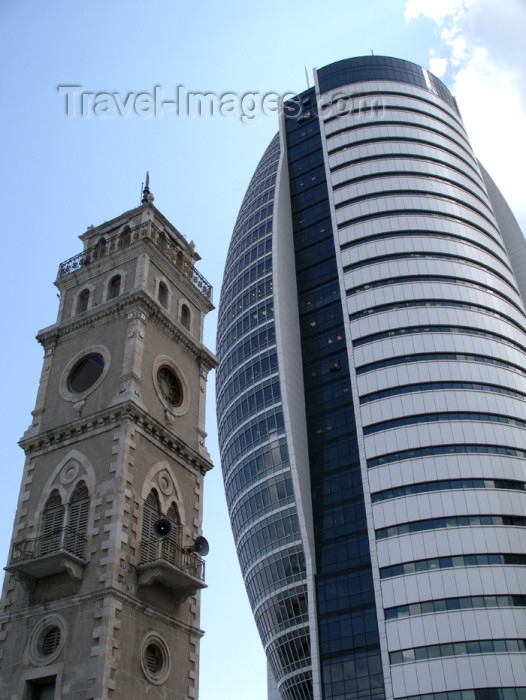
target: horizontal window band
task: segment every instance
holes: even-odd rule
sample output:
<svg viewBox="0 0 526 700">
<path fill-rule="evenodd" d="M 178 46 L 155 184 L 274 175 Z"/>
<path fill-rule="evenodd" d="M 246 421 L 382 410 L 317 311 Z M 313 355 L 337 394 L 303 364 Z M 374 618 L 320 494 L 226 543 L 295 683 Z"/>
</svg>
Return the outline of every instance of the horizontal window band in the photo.
<svg viewBox="0 0 526 700">
<path fill-rule="evenodd" d="M 401 650 L 390 653 L 390 665 L 444 657 L 477 654 L 486 654 L 520 652 L 526 652 L 526 640 L 522 639 L 490 639 L 488 640 L 479 640 L 455 642 Z"/>
<path fill-rule="evenodd" d="M 418 239 L 427 238 L 443 240 L 459 241 L 471 245 L 476 245 L 483 250 L 491 252 L 493 250 L 477 242 L 468 236 L 442 230 L 398 229 L 399 230 L 384 231 L 357 237 L 340 245 L 341 252 L 369 243 L 386 240 L 410 238 L 416 238 Z M 492 245 L 496 244 L 502 251 L 506 252 L 502 243 L 496 240 L 494 236 L 486 232 L 476 229 L 476 234 L 488 238 Z"/>
<path fill-rule="evenodd" d="M 371 494 L 372 503 L 378 503 L 400 497 L 405 497 L 425 493 L 431 493 L 444 490 L 467 489 L 502 489 L 526 491 L 526 483 L 521 481 L 501 479 L 473 478 L 467 479 L 453 479 L 425 482 L 401 486 L 376 492 Z"/>
<path fill-rule="evenodd" d="M 448 155 L 458 160 L 467 168 L 473 172 L 475 176 L 479 176 L 472 160 L 465 157 L 465 152 L 459 152 L 452 148 L 448 148 L 443 145 L 420 138 L 412 137 L 370 137 L 360 139 L 351 143 L 344 144 L 338 147 L 328 151 L 328 158 L 335 156 L 346 151 L 350 151 L 349 155 L 352 159 L 352 152 L 361 147 L 368 149 L 377 147 L 380 148 L 385 144 L 391 147 L 407 144 L 408 148 L 416 145 L 426 149 L 430 148 Z M 397 157 L 403 156 L 412 157 L 411 151 L 396 153 Z M 385 153 L 380 152 L 377 157 L 385 157 Z M 358 161 L 352 160 L 353 164 Z"/>
<path fill-rule="evenodd" d="M 526 527 L 526 517 L 513 515 L 466 515 L 464 516 L 456 516 L 440 517 L 407 522 L 387 527 L 381 528 L 375 531 L 376 541 L 398 536 L 423 532 L 433 530 L 455 528 L 485 526 L 503 526 Z"/>
<path fill-rule="evenodd" d="M 488 331 L 484 331 L 477 328 L 461 326 L 427 325 L 425 326 L 415 326 L 404 328 L 393 329 L 364 336 L 352 341 L 354 347 L 359 347 L 366 344 L 380 340 L 408 336 L 413 334 L 438 333 L 466 334 L 489 338 L 514 346 L 519 350 L 526 353 L 526 348 L 514 341 L 499 334 Z"/>
<path fill-rule="evenodd" d="M 340 231 L 352 226 L 371 222 L 376 220 L 387 219 L 394 217 L 422 217 L 450 221 L 475 229 L 476 231 L 493 239 L 495 237 L 489 233 L 487 229 L 473 222 L 472 220 L 464 218 L 446 211 L 434 210 L 426 210 L 410 208 L 403 208 L 399 207 L 393 210 L 383 211 L 375 211 L 348 219 L 342 222 L 337 224 L 337 230 Z M 497 235 L 497 229 L 495 229 Z"/>
<path fill-rule="evenodd" d="M 427 283 L 436 282 L 443 284 L 456 284 L 483 290 L 501 298 L 517 308 L 521 307 L 509 297 L 498 290 L 490 286 L 477 281 L 466 278 L 455 277 L 444 275 L 400 275 L 402 276 L 384 278 L 361 284 L 346 290 L 346 297 L 373 289 L 398 284 L 404 284 L 412 282 L 423 282 Z M 499 277 L 499 281 L 504 281 L 518 295 L 517 289 L 509 282 Z"/>
<path fill-rule="evenodd" d="M 399 576 L 444 569 L 455 568 L 493 566 L 519 566 L 526 567 L 526 554 L 508 553 L 510 554 L 494 553 L 485 553 L 473 554 L 467 553 L 462 555 L 441 557 L 410 561 L 385 567 L 380 568 L 380 578 L 385 579 Z"/>
<path fill-rule="evenodd" d="M 350 322 L 365 318 L 377 313 L 385 313 L 389 311 L 395 311 L 413 308 L 458 308 L 476 312 L 488 314 L 496 318 L 500 318 L 514 326 L 524 334 L 526 329 L 512 317 L 495 309 L 481 304 L 443 299 L 416 299 L 407 301 L 399 301 L 367 308 L 363 310 L 349 315 Z"/>
<path fill-rule="evenodd" d="M 369 435 L 394 428 L 438 422 L 473 421 L 495 422 L 514 426 L 522 428 L 526 428 L 526 421 L 510 416 L 488 413 L 466 412 L 458 412 L 453 412 L 429 413 L 403 417 L 380 422 L 364 427 L 363 432 L 364 435 Z"/>
<path fill-rule="evenodd" d="M 372 468 L 387 465 L 387 464 L 408 459 L 417 459 L 432 456 L 441 456 L 455 454 L 486 454 L 518 457 L 522 459 L 526 459 L 526 451 L 520 449 L 502 446 L 492 445 L 479 445 L 460 444 L 456 445 L 441 445 L 429 447 L 410 449 L 384 455 L 367 460 L 367 467 Z"/>
<path fill-rule="evenodd" d="M 360 404 L 365 404 L 376 400 L 418 392 L 451 390 L 458 391 L 470 390 L 477 391 L 486 391 L 505 395 L 524 400 L 526 398 L 526 394 L 521 392 L 497 385 L 472 382 L 453 381 L 449 382 L 434 382 L 418 383 L 396 387 L 369 393 L 360 397 Z"/>
<path fill-rule="evenodd" d="M 428 134 L 435 135 L 444 140 L 452 144 L 463 152 L 467 157 L 471 156 L 469 144 L 464 135 L 459 134 L 458 130 L 451 128 L 457 137 L 460 136 L 458 139 L 443 130 L 419 123 L 409 121 L 393 120 L 386 120 L 382 119 L 380 127 L 392 127 L 400 129 L 410 129 L 417 133 L 421 138 Z M 366 130 L 372 128 L 378 128 L 379 125 L 377 120 L 373 120 L 366 122 L 360 122 L 346 126 L 329 134 L 326 135 L 327 145 L 329 156 L 341 150 L 341 146 L 330 149 L 329 139 L 346 134 L 350 134 L 351 138 L 356 136 L 352 132 L 359 130 Z M 354 146 L 363 139 L 368 139 L 367 135 L 350 142 L 350 146 Z M 383 135 L 376 137 L 370 137 L 374 140 L 383 140 L 391 137 Z M 403 134 L 399 135 L 392 136 L 393 139 L 404 138 Z M 406 138 L 410 140 L 414 137 L 408 136 Z"/>
<path fill-rule="evenodd" d="M 435 693 L 427 693 L 423 695 L 415 695 L 395 698 L 395 700 L 526 700 L 526 685 L 519 687 L 501 687 L 483 688 L 463 689 L 447 691 Z"/>
<path fill-rule="evenodd" d="M 357 262 L 349 264 L 343 267 L 343 273 L 353 272 L 355 270 L 385 262 L 390 262 L 402 260 L 413 260 L 417 259 L 430 260 L 440 260 L 457 261 L 464 263 L 474 264 L 496 275 L 506 281 L 506 278 L 501 274 L 497 272 L 490 266 L 484 263 L 469 257 L 453 254 L 430 251 L 420 251 L 418 252 L 411 252 L 395 253 L 372 257 L 365 258 Z M 490 252 L 486 249 L 482 249 L 487 253 L 493 257 L 505 267 L 511 271 L 510 266 L 502 261 L 499 257 Z"/>
<path fill-rule="evenodd" d="M 423 95 L 417 95 L 403 91 L 403 83 L 399 83 L 400 91 L 395 91 L 388 88 L 381 90 L 372 88 L 357 92 L 346 94 L 338 92 L 338 97 L 355 100 L 367 97 L 394 97 L 392 98 L 403 100 L 404 104 L 387 106 L 385 107 L 404 111 L 420 113 L 428 115 L 423 106 L 429 106 L 444 116 L 444 118 L 434 117 L 440 121 L 448 123 L 450 121 L 458 127 L 455 131 L 464 128 L 457 114 L 452 114 L 439 103 L 427 98 Z M 323 123 L 326 124 L 341 118 L 338 114 L 329 116 Z M 334 93 L 335 88 L 331 89 Z"/>
<path fill-rule="evenodd" d="M 412 161 L 422 161 L 426 163 L 431 163 L 441 167 L 447 168 L 457 172 L 461 175 L 475 184 L 478 188 L 482 190 L 481 180 L 476 173 L 471 173 L 464 168 L 460 167 L 453 162 L 447 159 L 440 159 L 429 154 L 425 155 L 415 152 L 399 151 L 401 152 L 381 153 L 367 153 L 357 158 L 351 156 L 351 159 L 337 165 L 333 165 L 329 170 L 331 174 L 336 173 L 346 168 L 353 167 L 366 163 L 382 160 L 396 160 L 400 159 Z M 443 150 L 443 149 L 435 145 L 436 150 Z M 462 158 L 457 160 L 462 160 L 462 165 L 466 165 Z"/>
<path fill-rule="evenodd" d="M 416 362 L 434 362 L 438 361 L 461 362 L 479 362 L 509 369 L 520 372 L 526 376 L 526 371 L 518 365 L 487 356 L 475 354 L 440 352 L 435 352 L 431 353 L 421 353 L 409 355 L 399 356 L 362 365 L 356 368 L 356 374 L 361 375 L 376 370 Z"/>
<path fill-rule="evenodd" d="M 391 189 L 389 190 L 380 190 L 355 196 L 342 201 L 335 205 L 335 210 L 338 211 L 345 207 L 372 200 L 383 199 L 394 197 L 421 197 L 425 199 L 434 199 L 444 200 L 467 209 L 486 220 L 492 227 L 496 226 L 493 218 L 476 207 L 458 197 L 438 191 L 427 190 Z M 491 214 L 487 204 L 474 195 L 469 194 L 474 198 L 478 200 L 484 207 Z"/>
<path fill-rule="evenodd" d="M 394 178 L 401 177 L 421 178 L 427 181 L 434 181 L 447 184 L 463 190 L 477 199 L 487 206 L 487 200 L 482 196 L 472 190 L 454 179 L 438 173 L 434 172 L 419 171 L 415 169 L 409 170 L 379 170 L 365 174 L 355 176 L 339 182 L 332 186 L 333 192 L 337 192 L 345 187 L 350 186 L 364 182 L 370 182 L 382 178 Z M 445 170 L 453 170 L 459 174 L 463 174 L 460 170 L 453 167 L 442 161 L 439 166 Z M 402 159 L 410 161 L 410 157 L 406 155 Z M 478 190 L 482 194 L 484 194 L 482 189 L 479 184 Z M 474 179 L 465 177 L 472 183 L 474 183 Z"/>
<path fill-rule="evenodd" d="M 487 595 L 456 597 L 417 602 L 385 609 L 384 612 L 386 621 L 399 619 L 414 616 L 418 616 L 430 613 L 446 612 L 470 609 L 475 609 L 497 607 L 526 607 L 526 595 L 521 595 Z"/>
<path fill-rule="evenodd" d="M 418 109 L 414 106 L 392 104 L 388 105 L 378 102 L 372 102 L 371 105 L 360 106 L 352 110 L 346 111 L 344 116 L 338 114 L 331 116 L 324 120 L 324 124 L 328 124 L 345 116 L 359 116 L 365 113 L 367 116 L 375 113 L 380 114 L 396 112 L 407 113 L 409 116 L 414 114 L 439 123 L 452 131 L 464 141 L 468 143 L 466 135 L 457 121 L 451 119 L 450 115 L 446 113 L 448 118 L 439 117 L 432 111 L 427 111 L 423 109 Z M 327 135 L 327 139 L 346 132 L 353 128 L 359 128 L 365 124 L 362 122 L 356 122 L 351 126 L 343 127 L 334 131 Z M 381 124 L 396 125 L 408 125 L 420 127 L 421 125 L 414 122 L 402 121 L 394 119 L 385 122 L 383 118 Z M 342 100 L 349 99 L 354 102 L 359 98 L 355 95 L 344 96 L 337 93 L 336 105 Z M 369 93 L 361 98 L 380 96 L 385 99 L 385 93 Z M 439 128 L 435 129 L 428 127 L 427 129 L 443 135 Z M 328 101 L 327 106 L 334 104 L 334 100 Z"/>
</svg>

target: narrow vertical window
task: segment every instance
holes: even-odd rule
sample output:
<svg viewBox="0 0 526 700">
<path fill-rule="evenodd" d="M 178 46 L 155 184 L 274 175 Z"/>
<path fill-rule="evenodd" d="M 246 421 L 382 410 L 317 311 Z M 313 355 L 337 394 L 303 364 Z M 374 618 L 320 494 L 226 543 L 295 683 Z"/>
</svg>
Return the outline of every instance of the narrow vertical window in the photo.
<svg viewBox="0 0 526 700">
<path fill-rule="evenodd" d="M 106 254 L 107 248 L 106 240 L 102 237 L 97 244 L 97 257 L 102 258 Z"/>
<path fill-rule="evenodd" d="M 153 526 L 160 516 L 160 507 L 157 493 L 152 489 L 144 504 L 141 534 L 141 538 L 140 559 L 141 563 L 146 563 L 154 560 L 158 558 L 158 550 L 159 540 L 153 536 Z"/>
<path fill-rule="evenodd" d="M 107 298 L 110 299 L 116 298 L 120 294 L 121 284 L 121 275 L 115 275 L 110 281 L 108 288 L 108 294 Z"/>
<path fill-rule="evenodd" d="M 70 504 L 66 533 L 66 550 L 71 553 L 79 557 L 84 559 L 86 555 L 85 549 L 89 510 L 89 495 L 88 490 L 84 482 L 80 482 L 74 492 Z"/>
<path fill-rule="evenodd" d="M 184 303 L 181 307 L 181 323 L 185 328 L 190 329 L 190 312 L 189 307 L 185 304 Z"/>
<path fill-rule="evenodd" d="M 64 515 L 64 509 L 59 492 L 55 489 L 51 494 L 45 506 L 43 515 L 42 534 L 40 549 L 40 556 L 58 550 L 60 547 Z"/>
<path fill-rule="evenodd" d="M 131 238 L 131 234 L 129 226 L 126 226 L 120 234 L 118 244 L 120 248 L 125 247 L 130 243 Z"/>
<path fill-rule="evenodd" d="M 176 565 L 180 563 L 178 559 L 180 540 L 180 529 L 179 516 L 176 506 L 173 502 L 168 510 L 166 518 L 172 523 L 172 529 L 169 536 L 166 539 L 162 540 L 162 558 Z"/>
<path fill-rule="evenodd" d="M 168 288 L 166 284 L 161 281 L 158 287 L 158 299 L 161 305 L 167 308 L 168 302 Z"/>
<path fill-rule="evenodd" d="M 88 289 L 84 289 L 79 295 L 77 301 L 77 314 L 81 313 L 87 310 L 88 308 L 90 293 Z"/>
</svg>

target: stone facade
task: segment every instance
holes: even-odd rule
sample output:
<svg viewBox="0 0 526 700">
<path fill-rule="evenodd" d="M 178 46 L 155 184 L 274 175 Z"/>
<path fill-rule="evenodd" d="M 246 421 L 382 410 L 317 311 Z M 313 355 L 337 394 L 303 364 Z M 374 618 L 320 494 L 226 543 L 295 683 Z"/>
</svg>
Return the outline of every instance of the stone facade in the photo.
<svg viewBox="0 0 526 700">
<path fill-rule="evenodd" d="M 212 308 L 210 287 L 193 266 L 200 256 L 145 196 L 141 206 L 83 234 L 84 252 L 61 265 L 56 283 L 61 295 L 57 323 L 37 335 L 44 349 L 43 369 L 32 423 L 20 442 L 26 458 L 0 612 L 0 655 L 1 697 L 20 700 L 34 698 L 186 698 L 198 698 L 200 588 L 204 588 L 204 562 L 192 546 L 201 535 L 203 476 L 212 466 L 205 444 L 206 376 L 217 361 L 202 343 L 204 317 Z M 153 536 L 151 525 L 162 517 L 170 521 L 171 535 L 161 540 Z"/>
</svg>

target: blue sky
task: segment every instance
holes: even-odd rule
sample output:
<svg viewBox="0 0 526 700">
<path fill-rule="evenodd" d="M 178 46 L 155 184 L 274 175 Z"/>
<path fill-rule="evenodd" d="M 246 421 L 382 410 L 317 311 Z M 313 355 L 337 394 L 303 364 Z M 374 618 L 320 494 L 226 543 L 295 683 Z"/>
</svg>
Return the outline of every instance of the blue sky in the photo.
<svg viewBox="0 0 526 700">
<path fill-rule="evenodd" d="M 269 0 L 265 3 L 182 3 L 177 0 L 119 1 L 2 0 L 0 4 L 0 121 L 2 128 L 0 187 L 3 196 L 1 277 L 5 334 L 0 349 L 4 371 L 2 490 L 0 498 L 0 561 L 6 562 L 24 457 L 16 443 L 30 422 L 43 355 L 34 337 L 38 330 L 55 322 L 58 305 L 54 283 L 58 264 L 81 250 L 78 234 L 139 204 L 141 182 L 149 169 L 156 205 L 189 240 L 194 240 L 202 258 L 199 269 L 212 284 L 218 301 L 225 255 L 239 206 L 255 166 L 277 128 L 276 119 L 263 115 L 244 124 L 237 116 L 189 117 L 166 111 L 141 116 L 132 108 L 127 117 L 103 114 L 103 97 L 96 114 L 67 116 L 63 85 L 79 85 L 86 94 L 117 93 L 121 100 L 163 89 L 163 99 L 173 99 L 179 85 L 187 91 L 233 95 L 299 92 L 306 88 L 305 72 L 346 57 L 373 53 L 405 58 L 430 68 L 440 75 L 456 95 L 475 149 L 526 228 L 523 164 L 526 160 L 526 7 L 521 0 L 385 0 L 328 0 L 322 4 Z M 212 374 L 209 381 L 208 444 L 217 468 L 206 477 L 204 533 L 212 545 L 207 561 L 207 590 L 202 594 L 201 700 L 265 700 L 267 671 L 237 565 L 223 494 L 216 438 Z M 206 338 L 209 348 L 215 348 L 216 311 L 208 316 Z"/>
</svg>

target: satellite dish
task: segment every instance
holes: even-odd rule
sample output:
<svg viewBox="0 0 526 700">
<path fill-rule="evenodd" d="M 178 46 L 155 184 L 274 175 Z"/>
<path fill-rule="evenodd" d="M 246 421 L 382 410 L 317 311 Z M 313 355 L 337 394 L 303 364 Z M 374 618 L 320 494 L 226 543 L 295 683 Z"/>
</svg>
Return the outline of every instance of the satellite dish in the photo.
<svg viewBox="0 0 526 700">
<path fill-rule="evenodd" d="M 187 553 L 195 552 L 202 556 L 206 556 L 209 552 L 209 544 L 205 537 L 199 535 L 195 540 L 193 545 L 186 548 Z"/>
<path fill-rule="evenodd" d="M 152 532 L 155 538 L 160 539 L 164 539 L 170 536 L 173 528 L 172 522 L 166 518 L 161 518 L 156 521 L 153 525 Z"/>
</svg>

